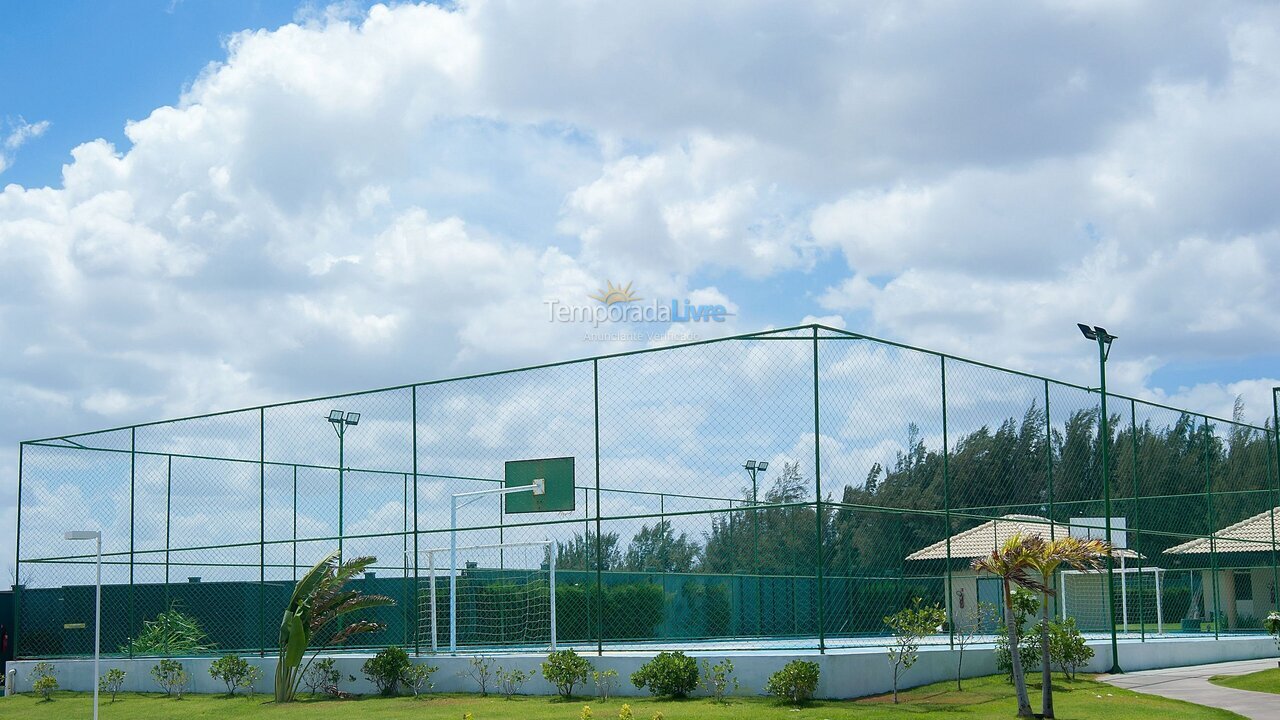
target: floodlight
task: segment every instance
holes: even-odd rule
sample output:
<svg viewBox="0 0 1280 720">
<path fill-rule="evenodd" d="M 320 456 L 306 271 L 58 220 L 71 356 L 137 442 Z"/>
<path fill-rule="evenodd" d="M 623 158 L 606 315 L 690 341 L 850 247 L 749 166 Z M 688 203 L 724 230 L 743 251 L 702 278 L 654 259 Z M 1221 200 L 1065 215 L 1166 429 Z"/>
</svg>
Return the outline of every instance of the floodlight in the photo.
<svg viewBox="0 0 1280 720">
<path fill-rule="evenodd" d="M 1095 330 L 1098 336 L 1102 337 L 1104 342 L 1109 343 L 1118 337 L 1112 335 L 1104 328 L 1097 326 Z"/>
<path fill-rule="evenodd" d="M 84 530 L 80 531 L 68 531 L 64 533 L 64 539 L 71 541 L 74 540 L 95 540 L 100 538 L 100 531 L 92 530 Z"/>
<path fill-rule="evenodd" d="M 361 414 L 357 412 L 347 412 L 345 420 L 346 424 L 352 426 L 357 425 L 360 419 Z"/>
<path fill-rule="evenodd" d="M 343 422 L 343 411 L 334 409 L 330 412 L 328 417 L 328 421 L 335 424 Z"/>
<path fill-rule="evenodd" d="M 761 461 L 758 465 L 758 470 L 762 472 L 766 471 L 769 464 L 767 461 Z"/>
<path fill-rule="evenodd" d="M 757 465 L 755 460 L 748 460 L 743 467 L 749 471 L 756 469 Z"/>
<path fill-rule="evenodd" d="M 1078 327 L 1086 338 L 1090 340 L 1097 340 L 1097 334 L 1093 328 L 1082 323 L 1077 323 Z"/>
</svg>

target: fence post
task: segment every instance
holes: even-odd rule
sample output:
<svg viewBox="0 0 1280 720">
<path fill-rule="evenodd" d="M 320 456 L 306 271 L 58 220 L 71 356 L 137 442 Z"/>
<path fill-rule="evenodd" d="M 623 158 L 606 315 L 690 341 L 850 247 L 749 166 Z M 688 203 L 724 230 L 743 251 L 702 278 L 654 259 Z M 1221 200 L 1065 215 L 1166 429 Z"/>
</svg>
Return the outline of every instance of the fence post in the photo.
<svg viewBox="0 0 1280 720">
<path fill-rule="evenodd" d="M 172 455 L 167 455 L 166 484 L 165 547 L 165 607 L 167 611 L 171 604 L 170 578 L 171 570 L 170 565 L 171 555 L 170 551 L 171 541 L 171 517 Z M 166 646 L 164 655 L 168 656 L 168 650 Z"/>
<path fill-rule="evenodd" d="M 1136 401 L 1130 398 L 1131 422 L 1131 431 L 1133 500 L 1134 534 L 1135 543 L 1126 543 L 1132 547 L 1141 547 L 1141 527 L 1139 511 L 1141 507 L 1138 462 L 1139 458 L 1138 443 L 1138 431 L 1136 423 Z M 1138 570 L 1137 575 L 1139 595 L 1139 624 L 1141 641 L 1145 642 L 1145 597 L 1143 576 L 1143 555 L 1139 549 L 1134 549 Z"/>
<path fill-rule="evenodd" d="M 13 655 L 15 659 L 20 658 L 19 634 L 22 612 L 21 555 L 21 532 L 22 494 L 25 449 L 26 443 L 20 442 L 19 453 L 17 499 L 16 519 L 15 556 L 14 587 L 14 613 L 12 637 L 13 641 Z"/>
<path fill-rule="evenodd" d="M 1270 596 L 1272 610 L 1280 610 L 1280 566 L 1277 555 L 1276 508 L 1280 506 L 1280 428 L 1276 427 L 1280 419 L 1280 387 L 1275 387 L 1273 391 L 1273 409 L 1272 432 L 1276 454 L 1274 457 L 1269 447 L 1267 452 L 1269 472 L 1274 483 L 1273 488 L 1271 516 L 1271 549 L 1273 581 Z"/>
<path fill-rule="evenodd" d="M 129 594 L 128 627 L 129 638 L 134 636 L 136 601 L 136 591 L 134 583 L 135 547 L 135 492 L 136 470 L 136 427 L 131 427 L 130 460 L 130 502 L 129 557 Z M 131 642 L 129 656 L 133 657 L 133 645 Z"/>
<path fill-rule="evenodd" d="M 259 407 L 259 445 L 260 513 L 260 547 L 259 610 L 258 629 L 260 649 L 260 657 L 265 657 L 266 634 L 265 617 L 265 408 Z"/>
<path fill-rule="evenodd" d="M 412 446 L 413 493 L 413 576 L 410 585 L 413 591 L 413 610 L 412 615 L 414 622 L 413 632 L 415 651 L 415 655 L 421 654 L 419 629 L 421 624 L 419 616 L 420 601 L 417 584 L 419 575 L 419 538 L 418 525 L 419 521 L 418 502 L 418 445 L 417 422 L 417 385 L 413 385 L 412 390 L 411 410 Z M 431 620 L 433 627 L 437 618 L 432 617 Z M 431 598 L 434 608 L 434 591 Z"/>
<path fill-rule="evenodd" d="M 603 656 L 603 607 L 602 570 L 603 558 L 600 496 L 601 488 L 600 465 L 600 424 L 598 359 L 592 359 L 593 373 L 594 431 L 595 474 L 596 544 L 596 611 L 597 633 L 597 656 Z"/>
<path fill-rule="evenodd" d="M 822 502 L 821 467 L 821 448 L 819 387 L 818 326 L 814 325 L 812 329 L 813 359 L 813 405 L 816 517 L 817 543 L 816 572 L 818 628 L 818 648 L 820 654 L 825 654 L 825 618 L 823 574 L 824 552 L 823 534 L 824 524 Z"/>
<path fill-rule="evenodd" d="M 944 514 L 946 524 L 944 533 L 946 554 L 945 575 L 946 608 L 950 611 L 950 620 L 948 624 L 949 646 L 954 649 L 955 637 L 955 628 L 957 620 L 954 605 L 953 577 L 951 547 L 952 530 L 949 473 L 949 448 L 946 361 L 946 355 L 940 355 L 940 366 L 943 450 L 942 461 Z"/>
<path fill-rule="evenodd" d="M 1202 460 L 1205 477 L 1205 492 L 1210 544 L 1211 568 L 1210 578 L 1212 583 L 1213 601 L 1214 628 L 1215 640 L 1219 637 L 1221 626 L 1221 610 L 1219 592 L 1220 581 L 1216 545 L 1216 528 L 1213 509 L 1212 478 L 1210 463 L 1210 443 L 1212 438 L 1209 428 L 1207 416 L 1202 418 L 1203 440 Z"/>
<path fill-rule="evenodd" d="M 1053 459 L 1054 455 L 1050 403 L 1050 388 L 1048 378 L 1043 381 L 1044 391 L 1045 435 L 1046 442 L 1045 447 L 1047 496 L 1049 527 L 1051 541 L 1056 540 L 1056 514 L 1053 469 Z M 1062 592 L 1061 590 L 1053 596 L 1054 607 L 1053 614 L 1058 615 L 1060 611 L 1060 600 Z M 1060 581 L 1063 576 L 1059 573 L 1057 577 Z"/>
</svg>

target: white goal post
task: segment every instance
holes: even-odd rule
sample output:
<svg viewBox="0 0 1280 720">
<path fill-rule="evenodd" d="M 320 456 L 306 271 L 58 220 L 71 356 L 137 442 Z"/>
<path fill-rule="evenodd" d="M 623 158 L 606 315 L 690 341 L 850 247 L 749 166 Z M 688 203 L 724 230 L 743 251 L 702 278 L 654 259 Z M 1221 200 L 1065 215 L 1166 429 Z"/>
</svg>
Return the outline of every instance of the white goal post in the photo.
<svg viewBox="0 0 1280 720">
<path fill-rule="evenodd" d="M 458 585 L 468 572 L 491 572 L 496 574 L 495 582 L 522 589 L 527 594 L 519 600 L 525 604 L 513 614 L 543 614 L 541 592 L 545 588 L 546 635 L 551 651 L 557 650 L 556 619 L 556 559 L 559 544 L 553 540 L 546 540 L 484 544 L 433 548 L 419 551 L 418 577 L 427 576 L 427 601 L 424 608 L 420 591 L 417 599 L 420 617 L 417 631 L 421 633 L 428 622 L 432 653 L 439 651 L 439 627 L 437 578 L 443 574 L 449 584 L 449 648 L 451 653 L 457 653 L 459 608 Z M 461 570 L 456 566 L 459 554 L 474 556 L 478 553 L 499 559 L 488 567 L 480 568 L 478 562 L 467 563 Z M 515 558 L 514 567 L 507 567 L 509 550 L 538 549 L 533 556 L 526 555 L 523 562 Z M 512 581 L 512 576 L 523 572 L 523 585 Z M 439 561 L 447 554 L 450 559 L 447 567 Z M 494 612 L 502 613 L 512 609 L 500 607 Z"/>
<path fill-rule="evenodd" d="M 1067 570 L 1060 572 L 1061 580 L 1059 584 L 1060 612 L 1062 618 L 1095 615 L 1101 614 L 1104 620 L 1109 613 L 1108 607 L 1106 570 L 1091 571 Z M 1130 613 L 1128 594 L 1128 584 L 1130 576 L 1137 576 L 1141 589 L 1143 574 L 1150 574 L 1154 582 L 1154 593 L 1157 634 L 1163 634 L 1163 604 L 1162 577 L 1167 571 L 1157 566 L 1139 567 L 1126 567 L 1121 559 L 1121 567 L 1112 569 L 1119 581 L 1119 606 L 1122 632 L 1129 633 Z M 1136 621 L 1140 628 L 1144 619 L 1140 617 Z"/>
</svg>

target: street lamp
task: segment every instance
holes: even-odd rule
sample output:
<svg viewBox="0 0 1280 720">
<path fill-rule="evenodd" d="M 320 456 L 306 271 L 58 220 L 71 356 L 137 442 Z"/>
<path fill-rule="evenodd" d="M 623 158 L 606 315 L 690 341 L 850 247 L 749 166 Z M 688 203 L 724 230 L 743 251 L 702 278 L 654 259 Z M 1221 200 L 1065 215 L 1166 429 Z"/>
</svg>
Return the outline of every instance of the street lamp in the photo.
<svg viewBox="0 0 1280 720">
<path fill-rule="evenodd" d="M 765 461 L 748 460 L 743 466 L 750 476 L 752 483 L 752 491 L 751 500 L 753 507 L 752 514 L 753 536 L 753 554 L 755 570 L 757 591 L 757 624 L 759 633 L 763 633 L 762 622 L 762 580 L 760 576 L 758 537 L 758 512 L 754 507 L 758 502 L 758 493 L 757 474 L 767 470 L 769 463 Z"/>
<path fill-rule="evenodd" d="M 326 419 L 333 427 L 339 439 L 340 450 L 339 457 L 339 493 L 338 554 L 340 563 L 342 558 L 344 527 L 344 473 L 345 433 L 347 428 L 358 424 L 361 414 L 357 412 L 345 412 L 335 409 L 330 412 Z"/>
<path fill-rule="evenodd" d="M 1087 340 L 1096 342 L 1099 354 L 1101 402 L 1100 407 L 1101 463 L 1104 494 L 1105 539 L 1110 549 L 1107 560 L 1108 592 L 1108 612 L 1111 618 L 1112 667 L 1110 672 L 1114 674 L 1122 673 L 1118 657 L 1118 645 L 1114 624 L 1115 620 L 1114 613 L 1115 582 L 1114 573 L 1114 548 L 1112 548 L 1112 512 L 1109 470 L 1109 420 L 1107 411 L 1106 364 L 1112 343 L 1117 337 L 1109 333 L 1105 328 L 1077 323 L 1077 326 Z"/>
<path fill-rule="evenodd" d="M 95 619 L 94 625 L 95 635 L 94 666 L 93 685 L 93 719 L 98 720 L 99 689 L 98 682 L 100 675 L 100 631 L 101 609 L 101 578 L 102 536 L 100 531 L 92 530 L 84 530 L 80 531 L 68 531 L 64 534 L 64 538 L 69 541 L 96 540 Z"/>
</svg>

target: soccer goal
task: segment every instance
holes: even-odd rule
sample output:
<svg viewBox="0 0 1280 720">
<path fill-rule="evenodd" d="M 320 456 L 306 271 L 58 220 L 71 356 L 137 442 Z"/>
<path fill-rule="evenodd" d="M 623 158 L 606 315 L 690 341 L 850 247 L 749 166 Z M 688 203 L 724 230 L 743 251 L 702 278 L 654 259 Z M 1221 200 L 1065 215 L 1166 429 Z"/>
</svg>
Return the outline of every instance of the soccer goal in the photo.
<svg viewBox="0 0 1280 720">
<path fill-rule="evenodd" d="M 1108 580 L 1107 571 L 1062 571 L 1059 586 L 1059 611 L 1062 619 L 1074 618 L 1079 630 L 1110 633 L 1117 623 L 1121 632 L 1140 631 L 1154 625 L 1156 634 L 1163 634 L 1163 569 L 1158 567 L 1118 567 L 1113 570 L 1116 584 L 1115 621 L 1109 623 Z"/>
<path fill-rule="evenodd" d="M 430 637 L 431 652 L 437 652 L 444 636 L 451 652 L 456 652 L 459 645 L 478 647 L 510 647 L 527 646 L 556 648 L 556 542 L 551 540 L 435 548 L 418 552 L 418 638 Z"/>
</svg>

